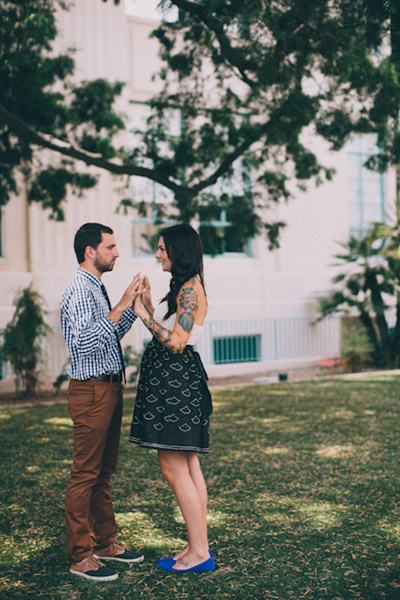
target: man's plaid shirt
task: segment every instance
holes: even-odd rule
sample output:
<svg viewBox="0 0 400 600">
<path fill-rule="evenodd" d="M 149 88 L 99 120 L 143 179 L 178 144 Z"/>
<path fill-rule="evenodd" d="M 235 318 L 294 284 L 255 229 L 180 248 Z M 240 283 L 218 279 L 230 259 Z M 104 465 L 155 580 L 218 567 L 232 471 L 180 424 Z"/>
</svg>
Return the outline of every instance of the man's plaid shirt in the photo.
<svg viewBox="0 0 400 600">
<path fill-rule="evenodd" d="M 124 312 L 117 325 L 107 317 L 109 309 L 106 299 L 103 294 L 101 281 L 91 273 L 79 268 L 74 278 L 66 288 L 61 301 L 61 323 L 64 336 L 71 355 L 71 366 L 67 373 L 73 379 L 84 380 L 101 375 L 120 372 L 126 366 L 121 363 L 115 331 L 120 340 L 130 328 L 137 317 L 131 308 Z"/>
</svg>

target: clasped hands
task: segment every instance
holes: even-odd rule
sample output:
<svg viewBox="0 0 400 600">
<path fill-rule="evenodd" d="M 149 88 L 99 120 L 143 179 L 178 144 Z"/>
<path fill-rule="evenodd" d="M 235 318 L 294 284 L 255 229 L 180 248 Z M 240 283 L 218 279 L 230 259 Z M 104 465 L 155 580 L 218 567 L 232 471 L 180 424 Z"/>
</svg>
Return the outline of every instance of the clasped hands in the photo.
<svg viewBox="0 0 400 600">
<path fill-rule="evenodd" d="M 145 273 L 142 277 L 140 273 L 137 275 L 139 278 L 139 284 L 137 289 L 136 296 L 134 300 L 132 308 L 135 313 L 141 318 L 148 316 L 149 313 L 153 313 L 152 301 L 151 300 L 150 282 L 148 277 Z"/>
<path fill-rule="evenodd" d="M 115 322 L 118 322 L 123 312 L 130 308 L 140 317 L 145 316 L 147 312 L 145 307 L 149 308 L 151 306 L 150 283 L 147 275 L 142 276 L 140 273 L 137 273 L 125 291 L 122 297 L 109 314 L 108 317 Z"/>
</svg>

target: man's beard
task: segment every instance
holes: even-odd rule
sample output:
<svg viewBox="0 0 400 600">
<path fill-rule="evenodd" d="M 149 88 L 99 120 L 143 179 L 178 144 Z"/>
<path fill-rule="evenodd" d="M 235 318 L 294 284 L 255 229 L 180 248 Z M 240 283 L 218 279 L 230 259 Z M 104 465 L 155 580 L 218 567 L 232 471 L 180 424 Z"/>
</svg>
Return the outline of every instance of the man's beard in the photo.
<svg viewBox="0 0 400 600">
<path fill-rule="evenodd" d="M 102 261 L 99 257 L 95 257 L 94 261 L 94 265 L 97 270 L 101 273 L 103 273 L 108 272 L 113 270 L 116 260 L 117 259 L 112 259 L 111 261 L 107 263 Z"/>
</svg>

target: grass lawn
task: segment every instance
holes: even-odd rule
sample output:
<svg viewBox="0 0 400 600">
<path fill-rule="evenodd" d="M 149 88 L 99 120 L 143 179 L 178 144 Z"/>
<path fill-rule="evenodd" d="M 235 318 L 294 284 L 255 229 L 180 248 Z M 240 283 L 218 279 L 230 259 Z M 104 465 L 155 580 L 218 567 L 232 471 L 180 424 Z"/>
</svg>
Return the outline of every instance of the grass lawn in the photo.
<svg viewBox="0 0 400 600">
<path fill-rule="evenodd" d="M 214 408 L 210 455 L 201 458 L 209 492 L 209 526 L 210 544 L 217 567 L 213 573 L 177 575 L 160 572 L 156 567 L 158 557 L 169 555 L 184 543 L 185 530 L 172 493 L 160 475 L 156 454 L 127 442 L 134 398 L 126 397 L 118 473 L 114 476 L 113 495 L 122 540 L 145 553 L 146 561 L 130 568 L 115 562 L 121 577 L 115 582 L 100 584 L 87 582 L 69 575 L 65 549 L 63 504 L 72 451 L 72 429 L 66 405 L 40 406 L 0 410 L 0 560 L 1 572 L 0 597 L 5 600 L 17 598 L 85 600 L 117 599 L 198 600 L 247 600 L 400 599 L 400 377 L 389 376 L 351 380 L 327 380 L 213 390 Z"/>
</svg>

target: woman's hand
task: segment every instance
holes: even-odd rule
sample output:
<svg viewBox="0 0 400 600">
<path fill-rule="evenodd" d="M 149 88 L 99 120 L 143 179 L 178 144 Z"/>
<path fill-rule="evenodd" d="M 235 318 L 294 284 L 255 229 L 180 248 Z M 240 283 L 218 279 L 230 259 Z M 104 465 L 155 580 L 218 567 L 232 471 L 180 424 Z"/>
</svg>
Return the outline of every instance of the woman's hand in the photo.
<svg viewBox="0 0 400 600">
<path fill-rule="evenodd" d="M 143 304 L 143 300 L 142 296 L 146 297 L 147 291 L 146 287 L 145 287 L 144 283 L 146 276 L 141 279 L 133 305 L 133 311 L 141 318 L 142 318 L 149 314 Z"/>
<path fill-rule="evenodd" d="M 150 315 L 153 315 L 154 311 L 154 307 L 152 302 L 151 293 L 151 287 L 149 279 L 146 273 L 143 277 L 143 285 L 145 289 L 143 293 L 142 294 L 141 300 L 143 305 L 147 311 Z"/>
</svg>

